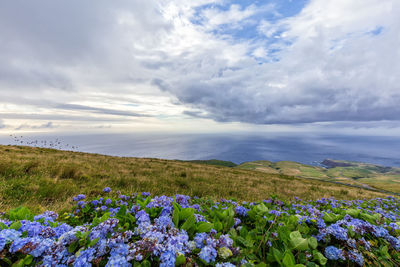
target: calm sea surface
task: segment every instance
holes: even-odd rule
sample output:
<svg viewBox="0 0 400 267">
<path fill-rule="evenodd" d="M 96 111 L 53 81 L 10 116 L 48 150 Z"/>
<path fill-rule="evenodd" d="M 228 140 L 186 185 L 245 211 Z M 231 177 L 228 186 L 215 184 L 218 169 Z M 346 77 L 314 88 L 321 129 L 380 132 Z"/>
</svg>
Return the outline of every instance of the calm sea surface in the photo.
<svg viewBox="0 0 400 267">
<path fill-rule="evenodd" d="M 25 143 L 37 140 L 40 142 L 46 140 L 47 144 L 54 142 L 57 137 L 62 146 L 78 146 L 79 151 L 121 156 L 146 157 L 187 160 L 200 159 L 217 159 L 231 161 L 238 163 L 257 160 L 267 160 L 274 161 L 287 160 L 316 165 L 326 158 L 348 160 L 381 164 L 387 166 L 400 166 L 400 137 L 349 136 L 337 136 L 306 134 L 275 134 L 147 134 L 137 134 L 57 135 L 24 136 L 21 140 Z M 0 144 L 17 144 L 11 136 L 0 136 Z"/>
</svg>

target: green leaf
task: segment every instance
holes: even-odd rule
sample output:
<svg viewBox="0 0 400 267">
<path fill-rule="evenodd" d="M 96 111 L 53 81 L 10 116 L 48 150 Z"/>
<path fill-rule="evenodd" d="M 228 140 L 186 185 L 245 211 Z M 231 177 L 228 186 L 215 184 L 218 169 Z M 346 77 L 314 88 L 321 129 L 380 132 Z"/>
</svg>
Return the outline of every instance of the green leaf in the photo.
<svg viewBox="0 0 400 267">
<path fill-rule="evenodd" d="M 181 209 L 180 205 L 178 203 L 174 202 L 171 204 L 173 204 L 174 210 L 180 211 Z"/>
<path fill-rule="evenodd" d="M 267 267 L 267 264 L 263 262 L 257 264 L 254 266 L 259 267 Z"/>
<path fill-rule="evenodd" d="M 116 217 L 123 218 L 125 215 L 127 211 L 127 207 L 125 205 L 121 205 L 123 206 L 120 206 L 120 208 L 116 215 Z"/>
<path fill-rule="evenodd" d="M 326 213 L 328 212 L 323 212 L 324 215 L 323 216 L 324 221 L 327 222 L 334 222 L 336 221 L 336 217 L 333 215 Z"/>
<path fill-rule="evenodd" d="M 23 259 L 22 259 L 18 261 L 13 264 L 12 267 L 23 267 L 24 265 Z"/>
<path fill-rule="evenodd" d="M 292 251 L 287 250 L 284 254 L 284 256 L 282 262 L 284 266 L 289 267 L 294 267 L 295 265 L 295 259 L 292 253 L 290 252 Z"/>
<path fill-rule="evenodd" d="M 184 265 L 186 263 L 186 259 L 184 255 L 179 255 L 176 259 L 175 265 L 177 266 Z"/>
<path fill-rule="evenodd" d="M 282 263 L 281 264 L 282 257 L 282 253 L 277 249 L 273 247 L 272 249 L 272 253 L 276 261 L 281 265 Z"/>
<path fill-rule="evenodd" d="M 248 232 L 247 228 L 244 226 L 240 229 L 240 236 L 244 237 L 245 238 L 247 236 Z"/>
<path fill-rule="evenodd" d="M 346 212 L 345 213 L 353 217 L 353 218 L 357 218 L 361 211 L 362 210 L 356 209 L 348 209 L 344 211 Z"/>
<path fill-rule="evenodd" d="M 105 222 L 108 218 L 109 220 L 109 218 L 111 214 L 112 213 L 108 212 L 104 214 L 103 215 L 100 219 L 100 222 Z"/>
<path fill-rule="evenodd" d="M 146 260 L 144 260 L 141 264 L 142 267 L 151 267 L 151 265 L 150 261 Z"/>
<path fill-rule="evenodd" d="M 10 225 L 9 229 L 12 229 L 16 230 L 20 229 L 22 225 L 21 222 L 17 221 L 19 222 L 15 222 Z"/>
<path fill-rule="evenodd" d="M 299 218 L 296 216 L 293 215 L 289 217 L 289 224 L 294 225 L 296 225 L 296 227 L 299 223 L 298 224 Z"/>
<path fill-rule="evenodd" d="M 99 223 L 100 225 L 100 219 L 98 217 L 94 217 L 96 218 L 93 218 L 92 225 L 94 227 L 98 225 Z"/>
<path fill-rule="evenodd" d="M 179 211 L 178 209 L 174 209 L 173 214 L 173 222 L 176 228 L 178 228 L 179 224 L 179 220 L 180 216 L 179 215 Z"/>
<path fill-rule="evenodd" d="M 1 230 L 8 229 L 8 226 L 1 222 L 0 223 L 0 228 Z"/>
<path fill-rule="evenodd" d="M 81 237 L 83 238 L 81 239 L 85 239 L 89 236 L 90 232 L 86 232 L 82 233 Z"/>
<path fill-rule="evenodd" d="M 290 238 L 291 239 L 302 238 L 302 236 L 300 232 L 298 231 L 293 231 L 295 232 L 291 232 L 289 236 Z"/>
<path fill-rule="evenodd" d="M 186 230 L 186 231 L 193 227 L 195 225 L 196 221 L 196 219 L 194 215 L 193 215 L 189 217 L 182 226 L 181 229 Z"/>
<path fill-rule="evenodd" d="M 313 251 L 313 256 L 314 260 L 317 260 L 321 265 L 325 265 L 327 262 L 327 258 L 325 258 L 325 256 L 321 253 L 316 250 Z"/>
<path fill-rule="evenodd" d="M 220 221 L 223 221 L 225 217 L 223 214 L 224 213 L 218 212 L 220 211 L 215 210 L 215 214 Z"/>
<path fill-rule="evenodd" d="M 72 243 L 71 243 L 68 248 L 68 252 L 70 253 L 74 253 L 78 246 L 78 242 L 76 241 Z"/>
<path fill-rule="evenodd" d="M 294 250 L 295 249 L 300 251 L 307 250 L 309 248 L 307 239 L 301 238 L 293 238 L 295 239 L 291 239 L 290 242 Z"/>
<path fill-rule="evenodd" d="M 31 264 L 33 260 L 33 256 L 31 255 L 26 255 L 26 256 L 23 261 L 24 266 L 25 265 L 29 265 Z"/>
<path fill-rule="evenodd" d="M 199 222 L 198 226 L 197 227 L 197 231 L 195 231 L 199 233 L 206 232 L 210 232 L 213 226 L 213 224 L 208 222 Z"/>
<path fill-rule="evenodd" d="M 316 238 L 312 237 L 311 237 L 309 238 L 308 239 L 308 244 L 312 249 L 316 249 L 318 245 L 318 242 Z"/>
<path fill-rule="evenodd" d="M 217 219 L 214 223 L 214 229 L 218 232 L 222 230 L 223 228 L 223 226 L 221 222 Z"/>
<path fill-rule="evenodd" d="M 264 203 L 260 203 L 262 204 L 257 205 L 257 209 L 259 213 L 263 214 L 267 212 L 268 212 L 268 208 L 266 207 Z"/>
<path fill-rule="evenodd" d="M 179 219 L 182 220 L 188 219 L 191 215 L 194 215 L 194 209 L 190 208 L 186 208 L 182 209 L 179 213 Z"/>
<path fill-rule="evenodd" d="M 89 243 L 88 247 L 91 247 L 95 245 L 96 243 L 97 245 L 97 241 L 98 242 L 100 238 L 96 238 L 94 239 Z"/>
</svg>

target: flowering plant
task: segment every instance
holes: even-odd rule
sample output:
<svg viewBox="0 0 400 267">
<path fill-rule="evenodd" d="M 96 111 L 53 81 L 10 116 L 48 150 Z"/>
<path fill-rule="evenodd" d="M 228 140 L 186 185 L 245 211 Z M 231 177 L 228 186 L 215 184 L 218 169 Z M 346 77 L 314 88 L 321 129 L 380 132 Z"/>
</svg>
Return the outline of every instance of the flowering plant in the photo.
<svg viewBox="0 0 400 267">
<path fill-rule="evenodd" d="M 274 198 L 255 203 L 239 203 L 233 200 L 222 199 L 218 202 L 181 195 L 169 196 L 152 196 L 148 193 L 125 195 L 118 192 L 114 193 L 106 187 L 101 196 L 91 200 L 81 194 L 74 197 L 77 206 L 72 212 L 59 215 L 50 211 L 34 216 L 27 208 L 20 208 L 4 213 L 0 221 L 0 266 L 35 266 L 194 266 L 295 266 L 380 265 L 396 266 L 400 264 L 400 200 L 393 197 L 369 200 L 340 201 L 333 199 L 322 199 L 315 201 L 303 201 L 297 198 L 291 202 L 284 202 Z"/>
</svg>

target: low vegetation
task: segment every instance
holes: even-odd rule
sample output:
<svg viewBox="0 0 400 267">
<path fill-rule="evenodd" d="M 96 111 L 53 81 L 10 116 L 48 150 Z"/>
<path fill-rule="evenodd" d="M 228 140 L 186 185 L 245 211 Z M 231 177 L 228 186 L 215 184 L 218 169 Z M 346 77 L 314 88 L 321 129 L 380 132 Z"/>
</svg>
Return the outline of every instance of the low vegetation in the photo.
<svg viewBox="0 0 400 267">
<path fill-rule="evenodd" d="M 372 164 L 339 160 L 330 160 L 326 159 L 322 163 L 325 167 L 307 165 L 295 162 L 287 161 L 272 162 L 270 161 L 257 161 L 244 163 L 238 166 L 238 168 L 250 170 L 256 170 L 267 173 L 282 174 L 295 176 L 301 178 L 306 178 L 317 179 L 325 181 L 336 182 L 357 186 L 368 188 L 372 188 L 384 190 L 396 193 L 400 193 L 400 168 L 392 167 L 388 167 Z"/>
<path fill-rule="evenodd" d="M 310 200 L 325 197 L 334 197 L 338 199 L 353 199 L 383 197 L 387 195 L 363 189 L 316 181 L 303 180 L 290 175 L 275 173 L 265 173 L 258 171 L 189 162 L 144 158 L 127 158 L 58 150 L 45 148 L 35 148 L 24 146 L 0 146 L 0 210 L 4 211 L 23 205 L 36 212 L 41 212 L 48 209 L 56 211 L 68 210 L 72 207 L 71 196 L 79 192 L 85 194 L 89 197 L 98 195 L 104 187 L 109 186 L 124 193 L 133 192 L 150 192 L 154 195 L 169 195 L 182 194 L 207 198 L 215 200 L 222 198 L 251 201 L 256 201 L 272 196 L 276 196 L 284 200 L 290 200 L 296 196 L 301 198 Z"/>
<path fill-rule="evenodd" d="M 88 198 L 81 193 L 73 198 L 77 205 L 69 212 L 62 214 L 47 211 L 35 217 L 27 208 L 18 208 L 2 215 L 0 222 L 0 266 L 138 266 L 142 267 L 159 266 L 176 266 L 259 267 L 274 266 L 297 267 L 338 266 L 400 266 L 400 226 L 399 217 L 400 203 L 399 199 L 392 197 L 367 200 L 339 201 L 331 198 L 314 201 L 305 201 L 297 198 L 290 202 L 271 198 L 258 202 L 240 202 L 229 200 L 214 201 L 182 195 L 153 197 L 148 193 L 122 195 L 106 187 L 100 195 L 94 198 Z"/>
</svg>

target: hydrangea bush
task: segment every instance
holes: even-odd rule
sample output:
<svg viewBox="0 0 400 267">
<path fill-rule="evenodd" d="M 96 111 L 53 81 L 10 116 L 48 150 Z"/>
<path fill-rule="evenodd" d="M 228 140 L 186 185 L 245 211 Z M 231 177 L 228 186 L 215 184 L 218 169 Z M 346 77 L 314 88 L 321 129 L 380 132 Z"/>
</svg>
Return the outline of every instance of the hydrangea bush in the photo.
<svg viewBox="0 0 400 267">
<path fill-rule="evenodd" d="M 106 187 L 100 197 L 89 199 L 81 193 L 73 198 L 77 206 L 72 212 L 59 215 L 51 211 L 35 216 L 27 209 L 22 207 L 2 214 L 0 222 L 0 266 L 215 266 L 354 266 L 373 265 L 400 266 L 400 199 L 391 197 L 368 200 L 340 201 L 333 199 L 322 199 L 315 201 L 303 201 L 297 198 L 290 202 L 284 202 L 274 198 L 255 203 L 238 202 L 222 199 L 218 202 L 181 195 L 169 196 L 152 196 L 148 193 L 125 195 Z"/>
</svg>

